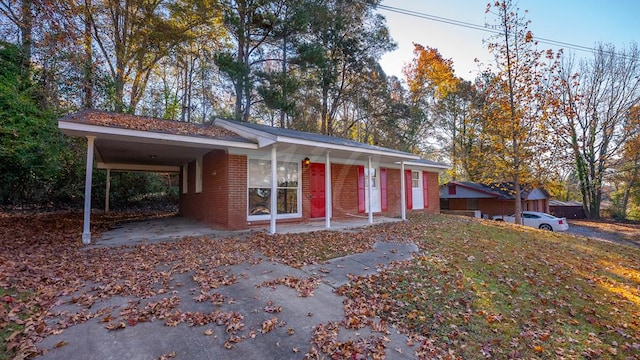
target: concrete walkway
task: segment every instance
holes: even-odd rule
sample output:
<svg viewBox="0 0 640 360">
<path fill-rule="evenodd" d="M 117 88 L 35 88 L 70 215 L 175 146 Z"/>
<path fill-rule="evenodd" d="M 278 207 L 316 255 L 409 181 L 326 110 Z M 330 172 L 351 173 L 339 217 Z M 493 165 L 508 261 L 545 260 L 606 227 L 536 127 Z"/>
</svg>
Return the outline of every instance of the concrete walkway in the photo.
<svg viewBox="0 0 640 360">
<path fill-rule="evenodd" d="M 177 295 L 181 299 L 177 309 L 182 312 L 195 311 L 210 313 L 217 311 L 240 314 L 243 328 L 235 334 L 226 333 L 225 326 L 218 326 L 214 323 L 203 326 L 188 326 L 184 323 L 174 327 L 166 326 L 162 320 L 141 323 L 118 330 L 108 331 L 98 317 L 70 327 L 60 334 L 47 337 L 38 346 L 48 351 L 42 359 L 157 359 L 163 356 L 179 359 L 301 359 L 311 348 L 314 328 L 319 324 L 340 323 L 344 318 L 343 302 L 345 298 L 335 294 L 334 289 L 348 281 L 347 274 L 362 275 L 371 274 L 393 261 L 408 259 L 419 249 L 413 244 L 377 242 L 373 251 L 334 259 L 323 264 L 296 269 L 264 259 L 260 262 L 251 264 L 246 263 L 215 269 L 235 276 L 238 280 L 233 284 L 215 289 L 215 294 L 225 300 L 220 304 L 214 304 L 210 301 L 196 302 L 193 297 L 198 285 L 193 281 L 191 273 L 175 274 L 169 282 L 175 290 L 170 294 L 158 295 L 150 299 L 134 299 L 143 303 Z M 375 339 L 384 339 L 387 359 L 412 359 L 415 348 L 407 347 L 407 339 L 393 328 L 389 328 L 387 333 L 379 333 L 368 327 L 353 331 L 340 325 L 338 339 L 342 341 L 352 340 L 374 343 Z M 314 277 L 322 279 L 313 296 L 301 298 L 295 290 L 283 285 L 264 285 L 287 276 L 302 278 Z M 96 312 L 105 308 L 111 309 L 115 317 L 132 299 L 115 297 L 94 303 L 90 311 Z M 70 301 L 53 308 L 51 312 L 77 312 L 81 309 Z M 263 322 L 277 317 L 277 326 L 272 330 L 262 334 Z M 267 311 L 278 306 L 279 312 Z M 236 342 L 228 342 L 233 336 L 237 337 Z"/>
<path fill-rule="evenodd" d="M 42 359 L 155 359 L 164 358 L 187 359 L 300 359 L 310 350 L 315 327 L 322 324 L 341 323 L 344 319 L 344 298 L 335 293 L 336 288 L 348 282 L 348 275 L 369 275 L 397 260 L 409 259 L 419 249 L 413 244 L 382 242 L 375 243 L 373 251 L 333 259 L 324 263 L 296 269 L 264 258 L 260 260 L 214 269 L 238 280 L 232 284 L 220 286 L 209 293 L 224 300 L 217 303 L 210 301 L 197 302 L 195 298 L 200 292 L 199 285 L 193 281 L 193 272 L 173 273 L 168 283 L 169 292 L 144 299 L 115 296 L 98 300 L 88 309 L 81 308 L 73 299 L 78 293 L 66 296 L 51 310 L 47 323 L 64 322 L 71 324 L 62 333 L 49 336 L 36 346 L 47 351 Z M 224 326 L 213 323 L 202 326 L 188 326 L 185 322 L 175 326 L 166 326 L 164 320 L 155 320 L 111 331 L 105 329 L 104 314 L 75 325 L 68 319 L 82 319 L 85 314 L 108 310 L 119 321 L 126 321 L 119 313 L 132 302 L 145 304 L 176 296 L 181 300 L 175 309 L 181 313 L 192 312 L 211 314 L 217 312 L 237 314 L 243 327 L 235 333 L 229 333 Z M 191 235 L 220 235 L 224 234 L 181 218 L 169 218 L 127 224 L 104 234 L 95 246 L 107 246 L 165 241 Z M 387 359 L 413 359 L 417 344 L 410 348 L 405 337 L 392 328 L 388 328 L 388 333 L 376 332 L 369 326 L 354 331 L 339 325 L 338 341 L 369 342 L 383 338 Z M 312 297 L 302 297 L 294 290 L 284 285 L 268 285 L 283 277 L 316 278 L 321 280 Z M 277 230 L 304 231 L 323 230 L 324 221 L 309 224 L 279 225 Z M 365 218 L 341 224 L 347 232 L 359 225 L 367 225 Z M 263 323 L 276 317 L 277 325 L 272 330 L 262 333 Z M 109 256 L 112 250 L 100 249 L 103 256 Z M 139 256 L 144 259 L 145 253 L 133 246 L 131 251 L 140 251 Z M 89 283 L 82 291 L 92 292 Z M 277 312 L 268 309 L 280 308 Z"/>
</svg>

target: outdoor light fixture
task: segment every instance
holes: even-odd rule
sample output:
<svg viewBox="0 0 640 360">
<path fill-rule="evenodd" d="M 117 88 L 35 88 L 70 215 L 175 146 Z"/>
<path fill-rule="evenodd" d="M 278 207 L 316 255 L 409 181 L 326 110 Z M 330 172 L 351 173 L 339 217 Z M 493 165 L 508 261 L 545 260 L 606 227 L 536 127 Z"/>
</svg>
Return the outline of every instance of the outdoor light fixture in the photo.
<svg viewBox="0 0 640 360">
<path fill-rule="evenodd" d="M 305 157 L 304 161 L 303 159 L 303 165 L 305 166 L 309 166 L 310 164 L 310 159 L 308 157 Z"/>
</svg>

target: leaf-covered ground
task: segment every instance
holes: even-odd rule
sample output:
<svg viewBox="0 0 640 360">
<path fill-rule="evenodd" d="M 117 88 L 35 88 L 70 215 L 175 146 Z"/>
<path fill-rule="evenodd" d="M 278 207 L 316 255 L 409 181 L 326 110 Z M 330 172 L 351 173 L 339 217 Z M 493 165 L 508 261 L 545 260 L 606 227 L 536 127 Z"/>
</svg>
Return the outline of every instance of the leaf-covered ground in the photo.
<svg viewBox="0 0 640 360">
<path fill-rule="evenodd" d="M 539 358 L 640 359 L 640 253 L 637 249 L 510 225 L 444 216 L 414 217 L 411 222 L 394 225 L 393 233 L 418 243 L 422 252 L 415 260 L 399 264 L 377 275 L 358 279 L 339 290 L 354 300 L 376 310 L 376 315 L 392 323 L 398 323 L 420 342 L 419 358 Z"/>
<path fill-rule="evenodd" d="M 39 353 L 38 342 L 45 337 L 95 317 L 102 321 L 106 331 L 114 331 L 152 318 L 161 319 L 169 325 L 185 322 L 191 325 L 215 324 L 225 327 L 230 337 L 223 345 L 232 349 L 242 339 L 238 332 L 242 327 L 243 313 L 178 313 L 169 280 L 176 274 L 188 274 L 199 288 L 194 290 L 195 301 L 223 302 L 210 290 L 236 282 L 236 278 L 219 270 L 221 266 L 260 261 L 259 254 L 294 267 L 316 264 L 335 257 L 369 250 L 377 240 L 415 242 L 421 250 L 414 260 L 398 263 L 372 276 L 355 278 L 338 291 L 348 297 L 344 304 L 345 319 L 340 326 L 357 329 L 367 325 L 384 333 L 387 325 L 396 325 L 409 335 L 409 341 L 419 358 L 606 358 L 640 359 L 640 253 L 638 249 L 491 222 L 440 215 L 416 216 L 406 223 L 392 223 L 348 233 L 326 232 L 269 236 L 262 233 L 230 239 L 186 238 L 180 241 L 105 249 L 86 249 L 79 243 L 82 219 L 76 212 L 28 216 L 0 215 L 0 339 L 0 359 L 35 356 Z M 340 343 L 335 338 L 339 324 L 329 323 L 317 327 L 309 344 L 308 358 L 339 358 L 344 355 L 380 358 L 384 342 Z M 136 303 L 117 314 L 102 313 L 91 309 L 93 302 L 115 296 L 144 299 L 156 298 L 164 294 L 161 300 Z M 263 286 L 287 285 L 308 296 L 313 296 L 314 279 L 283 278 Z M 97 233 L 115 223 L 136 218 L 135 213 L 95 217 L 93 232 Z M 53 323 L 49 309 L 63 301 L 73 302 L 84 310 L 78 312 L 58 315 Z M 273 316 L 262 324 L 261 332 L 270 332 L 277 322 Z M 264 311 L 274 315 L 282 310 L 275 304 Z"/>
</svg>

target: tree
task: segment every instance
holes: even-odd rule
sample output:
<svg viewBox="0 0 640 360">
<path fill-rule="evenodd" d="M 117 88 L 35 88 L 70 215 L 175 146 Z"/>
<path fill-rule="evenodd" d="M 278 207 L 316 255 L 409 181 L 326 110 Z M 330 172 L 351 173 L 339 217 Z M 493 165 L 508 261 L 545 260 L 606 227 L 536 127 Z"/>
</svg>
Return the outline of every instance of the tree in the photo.
<svg viewBox="0 0 640 360">
<path fill-rule="evenodd" d="M 262 55 L 263 46 L 269 41 L 273 34 L 276 20 L 283 9 L 284 1 L 252 0 L 223 0 L 222 4 L 224 13 L 224 24 L 235 45 L 235 52 L 224 52 L 217 55 L 215 61 L 220 70 L 227 75 L 233 84 L 235 92 L 235 107 L 234 112 L 236 120 L 248 121 L 250 115 L 252 100 L 254 96 L 254 70 L 265 61 Z"/>
<path fill-rule="evenodd" d="M 629 207 L 629 203 L 632 193 L 640 183 L 640 105 L 636 105 L 627 112 L 627 128 L 624 132 L 633 134 L 625 142 L 622 148 L 621 156 L 617 160 L 614 166 L 615 170 L 615 174 L 613 177 L 614 182 L 620 186 L 621 192 L 616 215 L 622 219 L 626 219 Z"/>
<path fill-rule="evenodd" d="M 55 125 L 54 114 L 39 107 L 33 84 L 28 74 L 22 71 L 23 61 L 22 49 L 5 42 L 0 42 L 0 204 L 20 204 L 45 203 L 56 185 L 58 158 L 61 148 L 59 133 Z"/>
<path fill-rule="evenodd" d="M 546 135 L 543 121 L 548 115 L 548 103 L 545 90 L 553 70 L 553 55 L 550 51 L 544 52 L 537 50 L 537 44 L 528 28 L 529 21 L 519 14 L 519 9 L 508 0 L 487 5 L 487 12 L 496 15 L 498 22 L 495 29 L 500 33 L 494 36 L 488 44 L 488 49 L 495 57 L 496 73 L 490 84 L 487 101 L 491 103 L 488 108 L 486 122 L 486 135 L 491 143 L 497 172 L 503 177 L 512 181 L 515 189 L 515 223 L 521 223 L 521 183 L 535 180 L 530 176 L 532 161 L 546 152 L 544 147 Z M 545 55 L 550 64 L 543 62 Z"/>
<path fill-rule="evenodd" d="M 377 60 L 383 53 L 394 49 L 396 45 L 391 39 L 383 17 L 373 12 L 379 0 L 358 1 L 354 0 L 327 0 L 313 8 L 315 15 L 310 27 L 309 43 L 301 48 L 300 60 L 306 62 L 308 70 L 312 70 L 313 84 L 317 86 L 321 101 L 319 111 L 323 134 L 336 135 L 340 133 L 336 128 L 336 121 L 340 110 L 347 101 L 357 101 L 358 92 L 354 85 L 360 74 L 376 70 Z"/>
<path fill-rule="evenodd" d="M 638 128 L 633 126 L 633 116 L 629 116 L 632 109 L 640 103 L 640 51 L 635 43 L 626 50 L 619 51 L 612 45 L 599 44 L 595 50 L 593 60 L 580 62 L 577 67 L 572 58 L 564 58 L 558 80 L 556 95 L 557 114 L 554 125 L 562 145 L 568 146 L 574 161 L 584 208 L 587 216 L 594 219 L 599 219 L 604 184 L 607 174 L 619 157 L 628 139 L 638 133 Z"/>
<path fill-rule="evenodd" d="M 134 113 L 143 95 L 151 75 L 159 62 L 180 44 L 191 39 L 193 35 L 190 30 L 206 21 L 212 14 L 213 10 L 209 1 L 203 0 L 186 1 L 176 0 L 160 0 L 156 1 L 136 0 L 102 0 L 96 4 L 85 2 L 93 29 L 93 36 L 108 68 L 113 86 L 113 109 L 118 112 L 126 111 Z M 127 92 L 129 100 L 124 100 Z"/>
</svg>

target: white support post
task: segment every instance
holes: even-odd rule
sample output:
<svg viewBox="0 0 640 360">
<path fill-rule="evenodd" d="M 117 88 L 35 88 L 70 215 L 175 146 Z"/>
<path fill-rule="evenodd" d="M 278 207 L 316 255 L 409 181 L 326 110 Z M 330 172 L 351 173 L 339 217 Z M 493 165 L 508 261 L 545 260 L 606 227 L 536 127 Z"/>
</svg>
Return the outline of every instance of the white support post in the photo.
<svg viewBox="0 0 640 360">
<path fill-rule="evenodd" d="M 368 220 L 369 224 L 373 224 L 372 199 L 373 201 L 372 194 L 372 190 L 373 186 L 372 181 L 372 163 L 371 156 L 369 156 L 368 159 L 368 179 L 367 179 L 369 187 L 368 188 L 368 195 L 369 199 L 368 206 Z"/>
<path fill-rule="evenodd" d="M 105 213 L 108 213 L 110 210 L 109 204 L 110 198 L 110 169 L 107 169 L 106 178 L 105 200 Z"/>
<path fill-rule="evenodd" d="M 269 234 L 274 235 L 276 232 L 277 200 L 277 158 L 276 145 L 274 144 L 271 149 L 271 185 L 270 208 L 270 227 Z"/>
<path fill-rule="evenodd" d="M 332 191 L 331 176 L 331 172 L 330 151 L 326 151 L 325 170 L 325 227 L 329 230 L 331 225 L 332 207 Z"/>
<path fill-rule="evenodd" d="M 401 172 L 400 176 L 401 190 L 401 218 L 403 221 L 406 220 L 406 192 L 405 175 L 405 171 L 404 162 L 405 161 L 401 162 Z"/>
<path fill-rule="evenodd" d="M 83 244 L 88 245 L 91 241 L 90 223 L 91 201 L 92 173 L 93 167 L 94 145 L 95 136 L 87 136 L 87 152 L 86 163 L 85 186 L 84 213 L 84 218 L 82 240 Z"/>
</svg>

